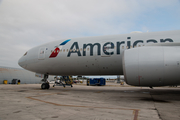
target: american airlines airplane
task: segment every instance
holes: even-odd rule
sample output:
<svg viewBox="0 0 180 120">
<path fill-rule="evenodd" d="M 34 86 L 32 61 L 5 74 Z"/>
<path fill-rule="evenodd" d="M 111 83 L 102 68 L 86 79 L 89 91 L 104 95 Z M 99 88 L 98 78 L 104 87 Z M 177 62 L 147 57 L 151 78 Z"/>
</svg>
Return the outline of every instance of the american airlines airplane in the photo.
<svg viewBox="0 0 180 120">
<path fill-rule="evenodd" d="M 146 86 L 150 87 L 157 86 L 176 85 L 180 84 L 180 29 L 175 31 L 154 32 L 140 33 L 135 33 L 119 35 L 115 35 L 94 37 L 75 38 L 69 39 L 65 39 L 52 42 L 35 47 L 29 50 L 19 59 L 18 64 L 25 69 L 38 73 L 44 74 L 44 82 L 41 86 L 42 89 L 48 89 L 49 85 L 47 81 L 48 75 L 113 75 L 124 75 L 126 83 L 130 85 L 137 86 Z"/>
</svg>

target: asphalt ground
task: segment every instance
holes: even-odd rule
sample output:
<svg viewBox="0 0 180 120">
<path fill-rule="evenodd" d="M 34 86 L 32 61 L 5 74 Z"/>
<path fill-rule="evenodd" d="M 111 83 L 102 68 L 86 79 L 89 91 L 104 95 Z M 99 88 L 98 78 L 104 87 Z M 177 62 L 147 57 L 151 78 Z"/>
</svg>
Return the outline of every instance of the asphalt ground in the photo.
<svg viewBox="0 0 180 120">
<path fill-rule="evenodd" d="M 40 90 L 40 84 L 34 84 L 6 85 L 0 84 L 0 120 L 180 120 L 180 88 L 166 87 L 158 87 L 151 89 L 146 87 L 142 87 L 123 86 L 116 84 L 112 84 L 107 83 L 107 86 L 86 86 L 85 84 L 81 84 L 73 85 L 73 87 L 68 86 L 64 88 L 62 86 L 58 86 L 52 87 L 48 90 Z"/>
</svg>

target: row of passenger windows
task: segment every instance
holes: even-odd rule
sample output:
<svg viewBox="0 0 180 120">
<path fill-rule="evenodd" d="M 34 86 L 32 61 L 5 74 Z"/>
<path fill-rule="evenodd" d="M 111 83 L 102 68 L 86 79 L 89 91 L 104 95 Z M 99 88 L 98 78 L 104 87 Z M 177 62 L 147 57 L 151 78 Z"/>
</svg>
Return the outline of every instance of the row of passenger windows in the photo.
<svg viewBox="0 0 180 120">
<path fill-rule="evenodd" d="M 57 52 L 69 52 L 69 49 L 64 49 L 63 50 L 62 49 L 59 51 L 57 50 Z M 76 49 L 70 49 L 70 52 L 72 52 L 72 51 L 79 51 L 79 49 L 76 50 Z M 84 49 L 84 50 L 81 48 L 80 51 L 82 51 L 83 50 L 83 51 L 86 51 L 86 49 Z M 122 49 L 125 49 L 125 46 L 122 46 Z M 87 51 L 89 51 L 90 50 L 90 48 L 87 48 Z M 142 45 L 138 45 L 138 47 L 141 47 Z M 128 49 L 128 46 L 126 46 L 126 49 Z M 133 46 L 130 46 L 130 48 L 133 48 Z M 53 50 L 51 50 L 51 54 L 53 52 Z M 137 46 L 134 46 L 134 48 L 137 47 Z M 116 47 L 113 48 L 116 49 Z M 56 52 L 55 50 L 54 52 Z M 145 46 L 143 45 L 143 46 Z"/>
</svg>

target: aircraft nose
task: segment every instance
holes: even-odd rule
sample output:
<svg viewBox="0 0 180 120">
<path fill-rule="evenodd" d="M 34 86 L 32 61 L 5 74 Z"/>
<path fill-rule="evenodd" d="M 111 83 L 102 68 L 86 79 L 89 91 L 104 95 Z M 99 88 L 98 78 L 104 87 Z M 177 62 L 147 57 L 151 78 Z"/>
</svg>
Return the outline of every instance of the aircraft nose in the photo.
<svg viewBox="0 0 180 120">
<path fill-rule="evenodd" d="M 18 62 L 19 66 L 21 66 L 23 68 L 27 67 L 26 66 L 26 58 L 25 60 L 24 56 L 20 58 Z"/>
<path fill-rule="evenodd" d="M 22 58 L 22 56 L 18 61 L 19 66 L 23 67 L 22 66 L 22 60 L 23 62 Z"/>
</svg>

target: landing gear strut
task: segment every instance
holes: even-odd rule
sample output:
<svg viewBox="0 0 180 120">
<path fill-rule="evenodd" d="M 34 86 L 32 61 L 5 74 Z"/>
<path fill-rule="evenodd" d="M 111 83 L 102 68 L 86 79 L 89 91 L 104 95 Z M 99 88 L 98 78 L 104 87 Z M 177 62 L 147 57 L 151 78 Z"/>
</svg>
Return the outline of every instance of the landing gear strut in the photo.
<svg viewBox="0 0 180 120">
<path fill-rule="evenodd" d="M 48 74 L 44 74 L 44 79 L 41 80 L 45 83 L 42 83 L 41 88 L 42 89 L 49 89 L 50 87 L 48 80 L 47 82 Z"/>
</svg>

